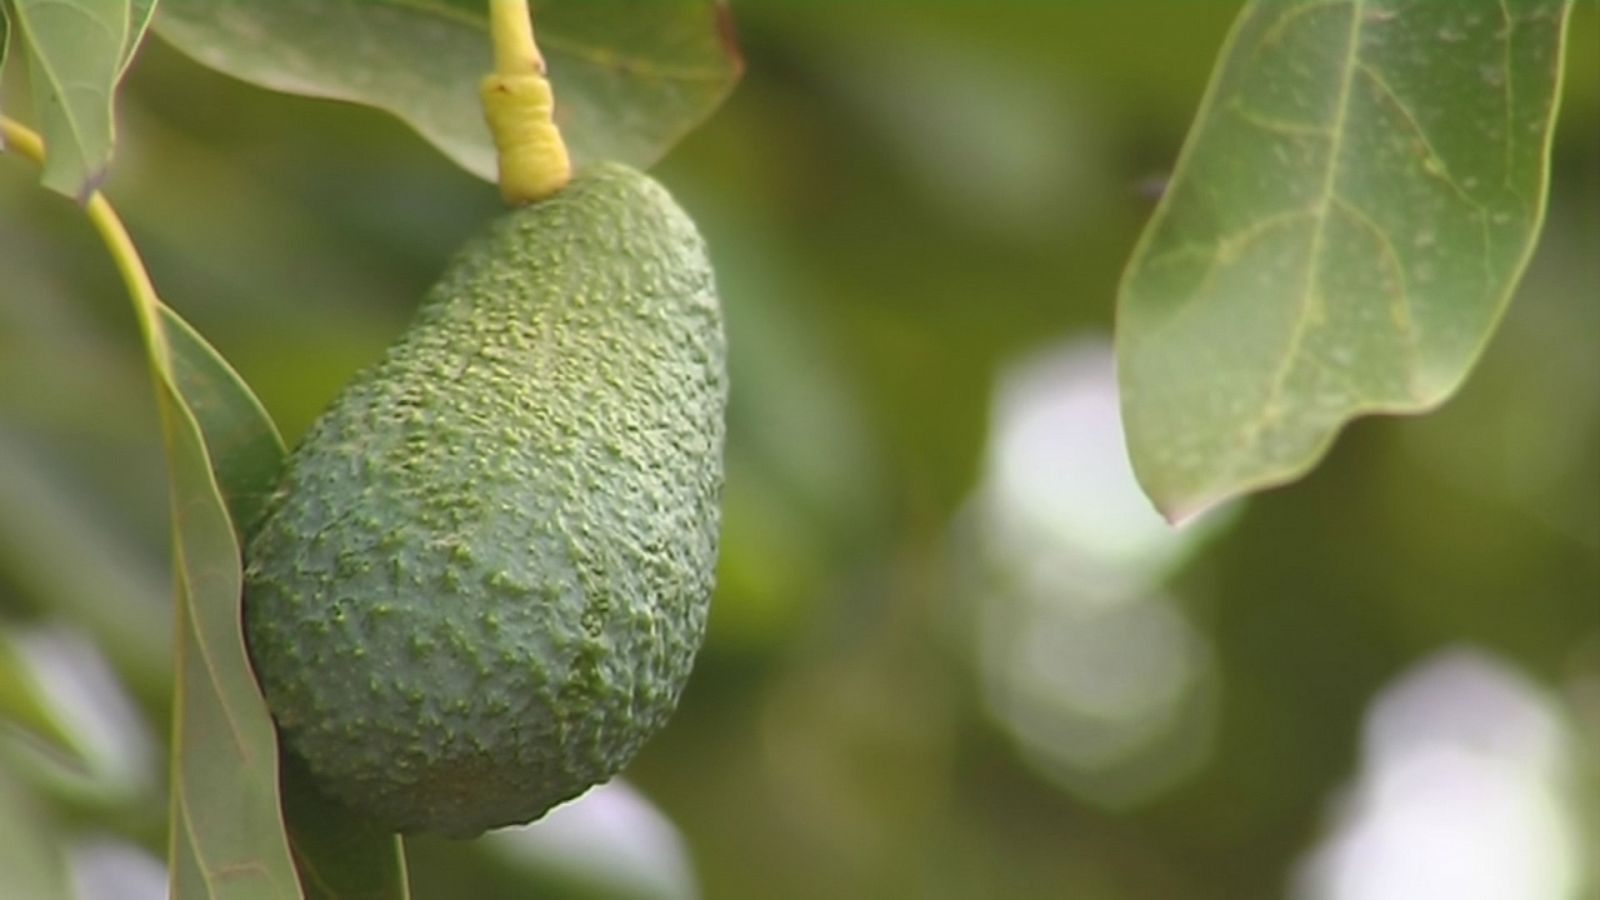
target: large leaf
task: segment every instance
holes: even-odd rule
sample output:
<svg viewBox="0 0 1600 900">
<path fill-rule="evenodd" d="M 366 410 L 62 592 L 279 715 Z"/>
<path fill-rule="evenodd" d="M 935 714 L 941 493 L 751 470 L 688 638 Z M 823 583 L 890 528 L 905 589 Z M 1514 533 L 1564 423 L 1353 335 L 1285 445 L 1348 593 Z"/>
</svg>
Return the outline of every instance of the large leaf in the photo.
<svg viewBox="0 0 1600 900">
<path fill-rule="evenodd" d="M 367 104 L 400 117 L 466 169 L 489 180 L 496 176 L 494 149 L 478 101 L 478 82 L 493 68 L 485 0 L 163 0 L 155 29 L 165 39 L 207 66 L 273 89 Z M 616 160 L 642 167 L 652 164 L 723 101 L 743 70 L 724 5 L 716 0 L 541 0 L 534 4 L 538 39 L 555 88 L 557 119 L 575 161 Z"/>
<path fill-rule="evenodd" d="M 318 900 L 403 900 L 407 896 L 403 851 L 397 836 L 377 830 L 317 797 L 297 768 L 278 766 L 277 745 L 248 667 L 240 631 L 238 549 L 257 518 L 286 457 L 282 440 L 256 397 L 221 356 L 168 307 L 158 306 L 160 331 L 150 348 L 170 361 L 170 378 L 160 384 L 174 468 L 174 489 L 190 493 L 195 515 L 177 521 L 181 592 L 188 588 L 190 604 L 179 612 L 183 644 L 174 779 L 174 897 L 296 897 L 292 870 L 285 881 L 284 850 L 291 850 L 305 895 Z M 207 842 L 223 823 L 239 821 L 233 805 L 244 801 L 253 812 L 252 827 L 236 841 L 216 848 Z M 263 862 L 242 867 L 250 876 L 224 892 L 214 872 L 239 868 L 229 857 L 259 853 Z M 200 444 L 190 441 L 171 427 L 180 414 L 199 429 Z M 240 768 L 252 776 L 229 794 L 215 784 Z M 205 455 L 205 466 L 180 479 L 179 462 L 201 463 L 195 452 Z M 209 561 L 207 571 L 186 564 L 191 554 Z M 280 775 L 284 823 L 277 819 Z M 214 475 L 209 497 L 201 475 Z M 214 661 L 219 659 L 228 666 L 225 680 Z M 209 588 L 200 604 L 199 588 Z"/>
<path fill-rule="evenodd" d="M 1165 196 L 1131 261 L 1122 286 L 1117 339 L 1126 429 L 1135 468 L 1145 489 L 1169 518 L 1181 518 L 1240 492 L 1289 481 L 1316 464 L 1343 423 L 1360 414 L 1418 412 L 1440 403 L 1462 382 L 1497 324 L 1530 255 L 1543 214 L 1568 0 L 1508 0 L 1499 4 L 1400 0 L 1252 0 L 1237 21 Z"/>
<path fill-rule="evenodd" d="M 239 549 L 220 487 L 212 471 L 200 425 L 177 386 L 163 340 L 149 340 L 157 378 L 157 394 L 168 454 L 174 537 L 178 630 L 173 745 L 170 865 L 173 898 L 292 898 L 300 896 L 278 804 L 276 735 L 249 668 L 241 632 L 239 602 L 241 587 Z"/>
<path fill-rule="evenodd" d="M 44 165 L 43 184 L 51 189 L 84 202 L 105 176 L 114 144 L 113 103 L 115 86 L 122 73 L 131 20 L 130 0 L 13 0 L 20 32 L 27 46 L 34 101 L 41 131 L 51 151 Z"/>
</svg>

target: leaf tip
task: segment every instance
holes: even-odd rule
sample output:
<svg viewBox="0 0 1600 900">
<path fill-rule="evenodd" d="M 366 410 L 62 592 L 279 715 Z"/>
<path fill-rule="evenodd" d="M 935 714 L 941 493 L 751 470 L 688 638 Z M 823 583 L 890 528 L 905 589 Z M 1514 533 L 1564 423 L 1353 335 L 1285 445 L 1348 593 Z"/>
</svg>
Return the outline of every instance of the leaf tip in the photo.
<svg viewBox="0 0 1600 900">
<path fill-rule="evenodd" d="M 1157 502 L 1156 507 L 1169 526 L 1178 529 L 1186 526 L 1205 513 L 1217 506 L 1217 500 L 1208 500 L 1197 502 Z"/>
</svg>

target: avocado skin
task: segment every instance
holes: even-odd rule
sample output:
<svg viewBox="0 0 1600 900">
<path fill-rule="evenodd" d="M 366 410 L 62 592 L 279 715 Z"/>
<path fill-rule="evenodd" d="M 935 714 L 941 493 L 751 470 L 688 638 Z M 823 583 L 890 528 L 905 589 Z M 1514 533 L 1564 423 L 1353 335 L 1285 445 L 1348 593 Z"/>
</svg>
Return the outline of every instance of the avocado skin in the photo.
<svg viewBox="0 0 1600 900">
<path fill-rule="evenodd" d="M 673 711 L 703 637 L 717 551 L 726 393 L 724 336 L 710 265 L 694 224 L 657 183 L 630 168 L 605 164 L 582 176 L 551 199 L 503 215 L 461 251 L 419 309 L 416 320 L 379 363 L 352 379 L 296 450 L 246 553 L 245 630 L 253 664 L 287 746 L 304 761 L 322 789 L 351 810 L 393 830 L 469 837 L 489 828 L 529 821 L 618 772 Z"/>
</svg>

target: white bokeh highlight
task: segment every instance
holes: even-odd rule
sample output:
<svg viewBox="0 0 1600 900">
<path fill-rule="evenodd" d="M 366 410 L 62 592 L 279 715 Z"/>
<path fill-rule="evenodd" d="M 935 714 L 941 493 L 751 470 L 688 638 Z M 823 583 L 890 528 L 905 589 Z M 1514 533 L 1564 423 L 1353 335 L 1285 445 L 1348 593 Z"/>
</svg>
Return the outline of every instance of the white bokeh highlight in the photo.
<svg viewBox="0 0 1600 900">
<path fill-rule="evenodd" d="M 620 779 L 593 788 L 572 802 L 561 805 L 531 825 L 492 831 L 482 838 L 488 849 L 513 866 L 544 873 L 555 873 L 618 896 L 656 900 L 690 900 L 700 895 L 686 843 L 676 826 L 644 796 Z"/>
<path fill-rule="evenodd" d="M 1309 856 L 1297 876 L 1297 897 L 1313 900 L 1579 900 L 1582 861 L 1571 761 L 1571 731 L 1551 696 L 1514 669 L 1479 651 L 1458 649 L 1436 655 L 1402 677 L 1376 699 L 1366 721 L 1360 774 L 1340 805 L 1330 837 Z"/>
<path fill-rule="evenodd" d="M 971 593 L 980 680 L 989 712 L 1010 735 L 1029 764 L 1061 786 L 1104 806 L 1126 806 L 1151 798 L 1199 766 L 1209 752 L 1216 690 L 1209 643 L 1167 593 L 1166 580 L 1228 516 L 1212 515 L 1175 529 L 1159 515 L 1137 485 L 1124 444 L 1113 354 L 1108 340 L 1090 339 L 1063 343 L 1017 363 L 1004 373 L 997 392 L 982 482 L 964 520 L 978 552 L 979 584 Z"/>
</svg>

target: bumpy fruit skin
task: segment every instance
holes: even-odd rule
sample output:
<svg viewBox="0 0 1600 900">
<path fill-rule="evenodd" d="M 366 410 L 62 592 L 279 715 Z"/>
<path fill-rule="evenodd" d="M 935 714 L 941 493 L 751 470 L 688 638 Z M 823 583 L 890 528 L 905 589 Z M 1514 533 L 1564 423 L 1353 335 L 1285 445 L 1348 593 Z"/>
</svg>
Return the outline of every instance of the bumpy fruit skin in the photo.
<svg viewBox="0 0 1600 900">
<path fill-rule="evenodd" d="M 724 340 L 717 297 L 702 241 L 692 223 L 660 186 L 640 173 L 615 165 L 598 167 L 549 200 L 506 214 L 459 254 L 398 343 L 346 387 L 296 451 L 247 552 L 245 622 L 251 658 L 282 733 L 325 790 L 353 810 L 398 831 L 464 836 L 532 819 L 618 772 L 673 711 L 703 635 L 717 549 L 726 391 Z"/>
</svg>

